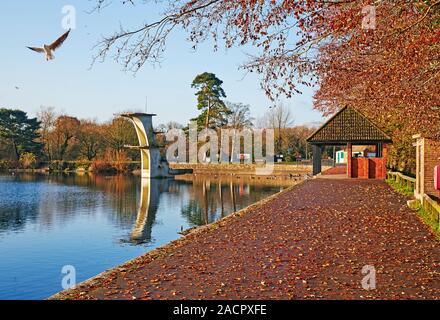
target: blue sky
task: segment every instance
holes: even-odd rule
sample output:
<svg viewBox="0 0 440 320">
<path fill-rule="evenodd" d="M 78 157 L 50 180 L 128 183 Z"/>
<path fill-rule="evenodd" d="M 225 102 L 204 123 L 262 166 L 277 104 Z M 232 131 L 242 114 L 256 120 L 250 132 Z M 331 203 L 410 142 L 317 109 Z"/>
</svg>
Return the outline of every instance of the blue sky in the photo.
<svg viewBox="0 0 440 320">
<path fill-rule="evenodd" d="M 57 110 L 82 118 L 94 118 L 100 121 L 106 121 L 119 111 L 136 109 L 144 110 L 145 96 L 148 96 L 148 112 L 157 113 L 156 124 L 171 121 L 185 123 L 197 114 L 196 98 L 190 84 L 196 75 L 206 71 L 215 73 L 223 81 L 228 101 L 250 104 L 253 117 L 261 116 L 268 108 L 270 102 L 260 88 L 258 75 L 248 74 L 238 68 L 246 59 L 246 53 L 253 53 L 251 48 L 236 48 L 226 51 L 221 49 L 217 52 L 213 52 L 211 43 L 202 44 L 194 53 L 184 33 L 178 30 L 169 39 L 165 56 L 161 66 L 154 67 L 147 63 L 136 75 L 122 71 L 122 67 L 109 58 L 104 64 L 97 63 L 90 69 L 93 53 L 93 47 L 102 35 L 109 35 L 118 28 L 120 23 L 126 26 L 135 26 L 146 21 L 152 21 L 160 12 L 160 8 L 154 2 L 134 7 L 120 4 L 115 0 L 113 5 L 98 13 L 89 13 L 94 1 L 72 0 L 68 2 L 55 0 L 42 1 L 18 0 L 16 1 L 0 1 L 0 37 L 2 45 L 0 52 L 0 107 L 19 108 L 34 116 L 41 106 L 54 106 Z M 77 20 L 77 27 L 63 46 L 55 54 L 56 60 L 47 63 L 43 56 L 26 49 L 26 46 L 40 46 L 44 43 L 50 43 L 63 33 L 61 22 L 63 18 L 62 9 L 66 5 L 72 5 L 76 8 Z M 295 124 L 299 124 L 322 121 L 321 114 L 312 109 L 312 89 L 305 89 L 304 94 L 285 101 L 294 115 Z"/>
</svg>

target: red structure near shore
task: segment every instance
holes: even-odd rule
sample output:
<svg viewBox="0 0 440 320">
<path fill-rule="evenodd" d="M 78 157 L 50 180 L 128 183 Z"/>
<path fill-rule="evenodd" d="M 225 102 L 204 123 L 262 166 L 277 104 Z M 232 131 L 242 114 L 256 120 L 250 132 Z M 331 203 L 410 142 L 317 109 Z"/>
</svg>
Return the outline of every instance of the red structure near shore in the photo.
<svg viewBox="0 0 440 320">
<path fill-rule="evenodd" d="M 347 168 L 346 172 L 348 178 L 373 179 L 386 179 L 386 166 L 388 151 L 388 144 L 392 142 L 391 138 L 360 112 L 352 107 L 345 106 L 332 117 L 321 127 L 306 140 L 313 146 L 313 175 L 321 174 L 321 163 L 322 153 L 325 146 L 345 146 L 347 151 Z M 368 155 L 354 155 L 352 147 L 356 145 L 369 146 L 373 146 L 374 151 Z"/>
</svg>

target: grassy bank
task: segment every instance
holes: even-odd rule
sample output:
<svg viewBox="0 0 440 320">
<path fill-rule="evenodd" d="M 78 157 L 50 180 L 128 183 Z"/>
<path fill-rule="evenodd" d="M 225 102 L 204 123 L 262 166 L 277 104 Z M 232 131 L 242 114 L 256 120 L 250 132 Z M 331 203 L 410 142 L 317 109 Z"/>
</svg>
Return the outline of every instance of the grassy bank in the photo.
<svg viewBox="0 0 440 320">
<path fill-rule="evenodd" d="M 410 197 L 414 195 L 414 190 L 411 188 L 405 185 L 405 186 L 398 183 L 395 180 L 391 179 L 387 179 L 386 182 L 395 190 L 399 193 L 404 195 Z"/>
<path fill-rule="evenodd" d="M 429 226 L 433 234 L 440 240 L 440 229 L 436 220 L 432 218 L 432 215 L 427 212 L 422 206 L 417 199 L 417 204 L 414 209 L 421 220 L 428 226 Z M 386 181 L 388 185 L 390 185 L 395 191 L 408 197 L 414 197 L 414 190 L 406 186 L 403 186 L 391 179 L 387 179 Z"/>
</svg>

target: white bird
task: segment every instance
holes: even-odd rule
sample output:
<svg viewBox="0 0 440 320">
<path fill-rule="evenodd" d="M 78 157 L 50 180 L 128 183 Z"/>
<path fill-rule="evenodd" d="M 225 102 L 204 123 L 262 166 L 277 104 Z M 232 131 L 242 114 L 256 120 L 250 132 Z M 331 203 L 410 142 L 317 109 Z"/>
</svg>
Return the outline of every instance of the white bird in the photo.
<svg viewBox="0 0 440 320">
<path fill-rule="evenodd" d="M 53 52 L 61 46 L 67 38 L 71 30 L 70 29 L 50 45 L 45 45 L 44 44 L 42 48 L 36 47 L 26 47 L 29 49 L 35 51 L 39 53 L 44 53 L 46 56 L 46 61 L 52 60 L 55 58 L 53 54 Z"/>
</svg>

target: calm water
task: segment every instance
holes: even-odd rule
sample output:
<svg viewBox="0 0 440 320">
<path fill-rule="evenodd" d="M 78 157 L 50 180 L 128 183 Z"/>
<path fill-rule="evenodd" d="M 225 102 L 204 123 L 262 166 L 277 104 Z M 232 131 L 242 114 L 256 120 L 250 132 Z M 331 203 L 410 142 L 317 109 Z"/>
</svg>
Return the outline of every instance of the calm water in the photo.
<svg viewBox="0 0 440 320">
<path fill-rule="evenodd" d="M 21 175 L 17 176 L 0 176 L 0 299 L 43 299 L 61 290 L 62 275 L 61 270 L 64 265 L 75 266 L 77 283 L 180 237 L 178 231 L 212 222 L 281 190 L 281 187 L 262 185 L 237 181 L 202 180 L 198 181 L 154 180 L 144 182 L 138 177 L 116 176 L 112 177 L 67 175 L 52 176 L 44 175 Z"/>
</svg>

